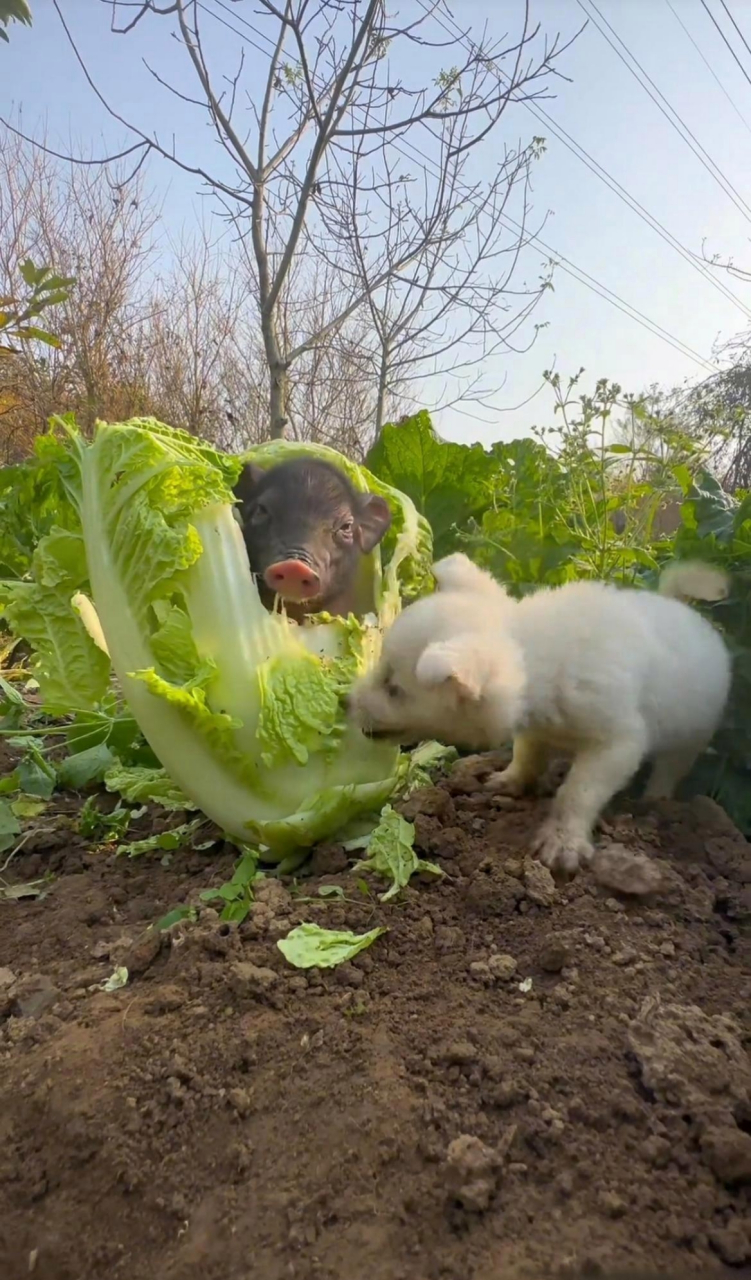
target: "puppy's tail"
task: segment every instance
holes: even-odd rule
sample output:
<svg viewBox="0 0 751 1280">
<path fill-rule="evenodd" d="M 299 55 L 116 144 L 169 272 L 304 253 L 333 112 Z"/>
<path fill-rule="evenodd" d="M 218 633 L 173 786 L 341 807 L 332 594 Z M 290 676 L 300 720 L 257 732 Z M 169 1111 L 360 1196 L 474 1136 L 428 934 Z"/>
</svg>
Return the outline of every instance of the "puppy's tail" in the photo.
<svg viewBox="0 0 751 1280">
<path fill-rule="evenodd" d="M 437 562 L 433 567 L 433 574 L 439 591 L 445 592 L 456 591 L 489 594 L 506 597 L 506 589 L 488 573 L 481 569 L 462 553 L 455 553 Z"/>
<path fill-rule="evenodd" d="M 658 590 L 661 595 L 683 601 L 696 600 L 710 602 L 718 601 L 726 598 L 729 590 L 729 576 L 716 567 L 700 561 L 676 561 L 667 567 L 661 575 Z"/>
</svg>

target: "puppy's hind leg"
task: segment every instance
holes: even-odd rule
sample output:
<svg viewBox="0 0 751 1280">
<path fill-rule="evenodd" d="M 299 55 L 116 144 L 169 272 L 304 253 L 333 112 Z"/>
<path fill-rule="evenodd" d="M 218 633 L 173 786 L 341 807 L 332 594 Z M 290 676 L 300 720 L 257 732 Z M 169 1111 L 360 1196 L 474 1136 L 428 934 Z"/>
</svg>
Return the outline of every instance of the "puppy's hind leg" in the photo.
<svg viewBox="0 0 751 1280">
<path fill-rule="evenodd" d="M 512 762 L 504 770 L 491 774 L 485 784 L 485 789 L 494 794 L 502 794 L 512 796 L 519 796 L 530 790 L 545 769 L 548 760 L 549 752 L 547 744 L 537 737 L 523 734 L 514 738 Z"/>
<path fill-rule="evenodd" d="M 629 736 L 621 736 L 607 744 L 593 744 L 585 748 L 576 756 L 569 773 L 554 799 L 549 817 L 539 830 L 533 847 L 545 865 L 575 872 L 581 862 L 590 860 L 593 852 L 592 831 L 600 812 L 615 793 L 625 787 L 638 768 L 645 754 L 646 738 L 642 731 L 635 727 Z"/>
<path fill-rule="evenodd" d="M 677 750 L 663 752 L 655 756 L 650 776 L 644 792 L 644 798 L 654 800 L 671 798 L 678 784 L 688 773 L 706 744 L 703 740 Z"/>
</svg>

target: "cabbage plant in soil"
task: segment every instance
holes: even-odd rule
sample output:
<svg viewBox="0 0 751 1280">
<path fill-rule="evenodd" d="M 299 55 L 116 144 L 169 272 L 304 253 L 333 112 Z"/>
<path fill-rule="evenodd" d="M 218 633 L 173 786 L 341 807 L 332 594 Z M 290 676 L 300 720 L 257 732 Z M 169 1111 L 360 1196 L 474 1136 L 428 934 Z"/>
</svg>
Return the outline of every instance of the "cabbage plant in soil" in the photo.
<svg viewBox="0 0 751 1280">
<path fill-rule="evenodd" d="M 431 530 L 409 498 L 327 447 L 276 441 L 260 446 L 240 460 L 150 418 L 97 426 L 91 441 L 82 436 L 73 420 L 57 418 L 36 449 L 44 465 L 54 471 L 61 495 L 59 523 L 36 546 L 29 580 L 5 585 L 6 622 L 34 649 L 34 670 L 47 711 L 60 716 L 96 708 L 107 694 L 114 674 L 148 743 L 173 780 L 191 801 L 234 839 L 263 846 L 269 859 L 280 861 L 345 827 L 352 819 L 377 813 L 404 775 L 404 762 L 394 745 L 368 740 L 345 721 L 341 697 L 356 676 L 377 660 L 383 630 L 400 610 L 401 596 L 414 594 L 430 582 Z M 269 467 L 299 453 L 323 457 L 343 468 L 356 490 L 380 492 L 389 502 L 394 522 L 381 549 L 363 558 L 359 591 L 371 610 L 362 620 L 320 617 L 300 628 L 281 612 L 267 613 L 260 600 L 233 507 L 233 486 L 245 459 Z"/>
</svg>

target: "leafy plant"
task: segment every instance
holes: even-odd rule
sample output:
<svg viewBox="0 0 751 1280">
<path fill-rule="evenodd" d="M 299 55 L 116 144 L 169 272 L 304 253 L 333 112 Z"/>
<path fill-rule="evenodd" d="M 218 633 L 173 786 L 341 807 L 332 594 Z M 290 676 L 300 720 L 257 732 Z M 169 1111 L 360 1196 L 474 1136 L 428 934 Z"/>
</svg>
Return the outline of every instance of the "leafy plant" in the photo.
<svg viewBox="0 0 751 1280">
<path fill-rule="evenodd" d="M 0 0 L 0 40 L 9 43 L 9 37 L 5 28 L 14 20 L 30 27 L 32 23 L 31 12 L 27 0 Z"/>
<path fill-rule="evenodd" d="M 75 278 L 58 276 L 48 267 L 37 267 L 29 258 L 19 265 L 19 271 L 27 291 L 23 298 L 12 295 L 0 296 L 0 356 L 13 354 L 16 349 L 12 344 L 38 341 L 52 347 L 60 347 L 60 338 L 33 323 L 46 309 L 67 300 L 71 288 L 75 283 Z M 26 8 L 22 0 L 10 0 L 19 12 L 10 14 L 21 21 L 26 20 L 18 15 Z M 7 34 L 0 29 L 0 38 L 7 40 Z M 0 22 L 5 21 L 0 8 Z"/>
<path fill-rule="evenodd" d="M 29 579 L 4 584 L 5 620 L 30 644 L 45 710 L 55 715 L 98 716 L 107 704 L 113 672 L 135 719 L 170 778 L 167 787 L 186 795 L 235 840 L 264 846 L 270 859 L 281 860 L 342 828 L 355 816 L 378 813 L 404 773 L 399 751 L 391 744 L 369 741 L 347 722 L 341 697 L 357 674 L 375 661 L 382 631 L 400 609 L 400 590 L 418 591 L 430 572 L 430 530 L 407 497 L 326 448 L 274 442 L 252 451 L 254 460 L 267 466 L 300 452 L 326 457 L 342 467 L 358 490 L 375 489 L 388 498 L 394 517 L 384 565 L 377 549 L 364 561 L 372 592 L 374 620 L 325 619 L 301 628 L 262 607 L 232 508 L 232 488 L 242 463 L 185 434 L 148 419 L 98 427 L 90 443 L 70 420 L 58 419 L 42 450 L 59 483 L 61 519 L 34 548 Z M 101 749 L 91 763 L 127 798 L 147 798 L 116 784 Z"/>
<path fill-rule="evenodd" d="M 231 879 L 216 889 L 209 889 L 201 893 L 201 901 L 208 903 L 223 903 L 220 920 L 240 923 L 246 918 L 253 900 L 253 884 L 259 877 L 258 865 L 259 855 L 257 850 L 247 849 L 236 865 Z"/>
<path fill-rule="evenodd" d="M 489 505 L 496 468 L 494 457 L 478 445 L 468 446 L 443 441 L 435 434 L 428 412 L 422 411 L 401 423 L 385 425 L 366 460 L 369 470 L 376 476 L 407 495 L 420 513 L 426 517 L 432 531 L 434 553 L 437 560 L 456 549 L 458 531 L 473 517 L 480 517 Z"/>
</svg>

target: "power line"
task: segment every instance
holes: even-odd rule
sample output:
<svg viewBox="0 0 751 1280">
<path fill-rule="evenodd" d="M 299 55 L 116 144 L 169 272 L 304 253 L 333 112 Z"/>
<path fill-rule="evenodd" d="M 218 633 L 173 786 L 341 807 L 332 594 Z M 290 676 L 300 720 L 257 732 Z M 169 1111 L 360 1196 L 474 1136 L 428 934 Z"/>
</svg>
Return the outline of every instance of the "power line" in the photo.
<svg viewBox="0 0 751 1280">
<path fill-rule="evenodd" d="M 592 7 L 612 33 L 625 52 L 639 70 L 634 70 L 621 51 L 585 6 L 584 0 L 575 1 L 682 139 L 688 145 L 711 176 L 747 220 L 751 222 L 751 208 L 705 149 L 691 129 L 684 122 L 638 60 L 599 9 L 593 0 L 588 0 Z M 700 1 L 706 9 L 705 0 Z"/>
<path fill-rule="evenodd" d="M 732 14 L 725 0 L 720 0 L 721 5 L 731 22 L 748 53 L 751 54 L 751 49 L 741 29 Z"/>
<path fill-rule="evenodd" d="M 734 49 L 705 0 L 700 0 L 702 6 L 712 22 L 745 78 L 751 85 L 751 78 L 739 58 Z"/>
<path fill-rule="evenodd" d="M 549 127 L 560 142 L 615 194 L 710 284 L 736 305 L 751 319 L 751 310 L 724 282 L 720 280 L 652 214 L 607 170 L 551 116 L 542 108 L 522 99 L 510 98 L 514 102 L 523 106 L 541 122 Z M 470 53 L 477 54 L 478 49 L 465 35 L 451 17 L 448 25 L 433 13 L 434 18 L 447 34 L 454 36 Z M 509 80 L 497 68 L 493 67 L 499 82 Z M 431 13 L 423 0 L 416 0 L 425 13 Z"/>
<path fill-rule="evenodd" d="M 704 369 L 714 373 L 716 368 L 695 350 L 633 306 L 596 278 L 534 234 L 526 232 L 525 228 L 508 214 L 504 214 L 498 219 L 509 228 L 525 237 L 528 243 L 537 245 L 566 273 L 650 332 Z M 403 144 L 409 148 L 411 155 L 395 143 L 391 143 L 393 149 L 407 159 L 418 159 L 434 177 L 439 176 L 435 162 L 412 144 L 402 139 Z M 246 39 L 245 35 L 208 7 L 204 0 L 198 0 L 199 7 L 206 13 L 242 39 Z M 273 42 L 263 33 L 239 15 L 233 14 L 236 20 L 273 48 Z M 478 202 L 470 188 L 462 186 L 458 189 L 463 191 L 469 202 L 478 207 Z M 223 8 L 227 8 L 220 0 L 215 0 Z M 268 55 L 269 49 L 261 50 Z"/>
<path fill-rule="evenodd" d="M 749 133 L 751 133 L 751 126 L 742 113 L 734 100 L 704 54 L 700 46 L 693 37 L 675 8 L 671 0 L 664 0 L 668 7 L 679 24 L 723 94 Z"/>
</svg>

